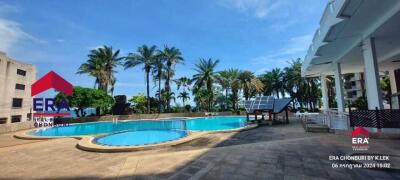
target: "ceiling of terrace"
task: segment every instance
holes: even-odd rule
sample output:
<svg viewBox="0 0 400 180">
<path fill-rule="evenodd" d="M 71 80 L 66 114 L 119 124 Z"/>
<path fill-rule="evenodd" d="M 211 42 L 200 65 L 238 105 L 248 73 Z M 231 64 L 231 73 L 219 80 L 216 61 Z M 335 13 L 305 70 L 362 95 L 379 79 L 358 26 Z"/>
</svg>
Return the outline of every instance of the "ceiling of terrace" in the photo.
<svg viewBox="0 0 400 180">
<path fill-rule="evenodd" d="M 369 37 L 375 37 L 375 42 L 377 55 L 380 68 L 380 72 L 393 69 L 400 68 L 400 62 L 392 62 L 400 59 L 400 1 L 396 0 L 388 0 L 384 2 L 377 0 L 370 0 L 366 1 L 358 0 L 354 0 L 349 3 L 341 10 L 340 17 L 348 18 L 331 27 L 325 39 L 327 43 L 319 47 L 316 52 L 317 56 L 312 59 L 310 65 L 307 69 L 309 75 L 318 74 L 322 72 L 328 74 L 333 74 L 333 62 L 340 62 L 342 65 L 342 73 L 363 72 L 362 40 Z M 390 14 L 391 9 L 394 13 Z"/>
</svg>

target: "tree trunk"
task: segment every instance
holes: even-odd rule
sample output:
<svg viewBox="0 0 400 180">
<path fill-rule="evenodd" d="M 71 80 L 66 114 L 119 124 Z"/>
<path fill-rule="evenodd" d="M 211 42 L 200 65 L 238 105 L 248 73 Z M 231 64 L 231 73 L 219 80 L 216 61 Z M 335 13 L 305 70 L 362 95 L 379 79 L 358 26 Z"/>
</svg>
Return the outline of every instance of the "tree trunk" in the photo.
<svg viewBox="0 0 400 180">
<path fill-rule="evenodd" d="M 159 98 L 158 109 L 158 113 L 161 113 L 161 72 L 160 70 L 162 69 L 157 70 L 159 71 L 158 74 L 158 82 L 159 80 L 158 85 L 158 92 L 159 92 L 158 94 Z"/>
<path fill-rule="evenodd" d="M 146 80 L 147 90 L 146 88 L 147 92 L 147 112 L 149 115 L 150 111 L 150 96 L 149 92 L 150 94 L 149 90 L 150 92 L 149 83 L 149 70 L 146 70 Z"/>
<path fill-rule="evenodd" d="M 74 110 L 78 118 L 79 116 L 80 118 L 79 110 L 80 109 L 76 109 Z"/>
<path fill-rule="evenodd" d="M 226 88 L 225 91 L 225 110 L 229 109 L 228 108 L 228 88 Z"/>
<path fill-rule="evenodd" d="M 211 111 L 212 107 L 213 95 L 212 86 L 212 82 L 210 81 L 208 81 L 207 84 L 208 93 L 210 93 L 208 105 L 208 111 Z"/>
<path fill-rule="evenodd" d="M 96 107 L 96 116 L 100 116 L 100 114 L 101 112 L 99 107 Z"/>
<path fill-rule="evenodd" d="M 84 117 L 85 116 L 84 111 L 84 109 L 82 108 L 80 109 L 81 115 L 81 117 Z M 79 118 L 79 115 L 78 116 Z"/>
<path fill-rule="evenodd" d="M 170 89 L 170 71 L 171 65 L 167 64 L 167 75 L 165 85 L 165 89 L 167 93 L 168 91 L 168 94 L 171 90 Z M 167 99 L 167 111 L 170 112 L 170 99 Z"/>
</svg>

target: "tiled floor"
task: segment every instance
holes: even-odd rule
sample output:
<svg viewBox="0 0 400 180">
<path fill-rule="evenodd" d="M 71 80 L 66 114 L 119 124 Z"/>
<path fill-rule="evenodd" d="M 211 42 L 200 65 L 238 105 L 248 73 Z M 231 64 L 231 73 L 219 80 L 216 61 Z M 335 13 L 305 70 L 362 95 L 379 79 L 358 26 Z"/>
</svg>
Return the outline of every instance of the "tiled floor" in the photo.
<svg viewBox="0 0 400 180">
<path fill-rule="evenodd" d="M 149 151 L 122 153 L 99 153 L 87 152 L 80 150 L 75 147 L 77 140 L 72 138 L 33 142 L 27 141 L 23 143 L 18 140 L 13 144 L 12 139 L 0 136 L 0 162 L 1 166 L 0 179 L 53 179 L 57 178 L 74 179 L 96 179 L 100 178 L 139 179 L 400 179 L 400 172 L 395 170 L 391 171 L 383 171 L 363 169 L 332 169 L 331 163 L 328 159 L 328 155 L 343 155 L 352 153 L 350 137 L 331 134 L 306 133 L 298 123 L 293 122 L 288 125 L 265 126 L 253 130 L 237 133 L 213 133 L 191 142 L 171 148 Z M 395 155 L 400 155 L 400 140 L 378 140 L 372 139 L 369 152 L 384 153 Z M 2 145 L 3 139 L 7 139 L 7 146 Z"/>
</svg>

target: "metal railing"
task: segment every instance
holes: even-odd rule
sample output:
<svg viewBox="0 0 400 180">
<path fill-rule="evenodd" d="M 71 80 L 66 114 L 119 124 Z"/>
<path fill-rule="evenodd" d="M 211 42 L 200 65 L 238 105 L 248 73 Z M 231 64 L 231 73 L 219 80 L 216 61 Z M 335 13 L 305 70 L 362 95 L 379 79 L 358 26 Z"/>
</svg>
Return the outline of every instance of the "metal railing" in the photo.
<svg viewBox="0 0 400 180">
<path fill-rule="evenodd" d="M 345 112 L 339 112 L 336 110 L 330 109 L 325 112 L 324 115 L 326 119 L 327 124 L 330 129 L 340 129 L 344 130 L 349 129 L 349 113 Z"/>
<path fill-rule="evenodd" d="M 324 125 L 328 127 L 330 129 L 336 129 L 345 130 L 349 129 L 350 125 L 349 118 L 349 114 L 345 112 L 341 113 L 334 109 L 332 109 L 319 113 L 305 113 L 297 114 L 297 115 L 307 127 L 308 124 L 313 124 Z"/>
</svg>

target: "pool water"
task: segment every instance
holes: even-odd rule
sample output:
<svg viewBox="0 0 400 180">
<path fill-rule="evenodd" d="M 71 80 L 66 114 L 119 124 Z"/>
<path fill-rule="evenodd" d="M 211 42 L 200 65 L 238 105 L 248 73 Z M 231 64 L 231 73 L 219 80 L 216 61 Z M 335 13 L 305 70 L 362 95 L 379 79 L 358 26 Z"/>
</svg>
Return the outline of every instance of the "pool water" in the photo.
<svg viewBox="0 0 400 180">
<path fill-rule="evenodd" d="M 94 135 L 103 134 L 104 136 L 95 139 L 95 143 L 115 146 L 124 146 L 129 145 L 133 146 L 149 144 L 155 144 L 178 139 L 187 136 L 187 130 L 194 131 L 209 131 L 228 130 L 246 127 L 246 118 L 238 116 L 230 116 L 228 117 L 212 117 L 194 118 L 186 120 L 180 119 L 156 120 L 136 120 L 112 122 L 105 122 L 83 123 L 75 124 L 68 126 L 42 128 L 31 132 L 32 135 L 37 136 L 71 136 Z"/>
<path fill-rule="evenodd" d="M 63 126 L 44 128 L 35 130 L 30 134 L 37 136 L 78 136 L 87 135 L 106 134 L 124 131 L 131 131 L 150 130 L 154 130 L 185 129 L 185 123 L 183 120 L 175 119 L 176 120 L 160 121 L 152 121 L 148 120 L 144 121 L 118 121 L 117 123 L 109 122 L 105 122 L 83 123 L 75 124 L 68 126 Z"/>
<path fill-rule="evenodd" d="M 197 118 L 191 119 L 186 122 L 187 129 L 195 131 L 209 131 L 228 130 L 240 128 L 246 126 L 246 117 L 236 116 L 229 116 L 227 117 L 207 117 Z"/>
<path fill-rule="evenodd" d="M 101 137 L 96 139 L 96 143 L 104 145 L 117 146 L 132 146 L 145 145 L 150 144 L 161 143 L 178 139 L 182 138 L 186 136 L 187 136 L 187 131 L 179 130 L 145 130 L 141 131 L 131 131 L 113 134 Z"/>
</svg>

